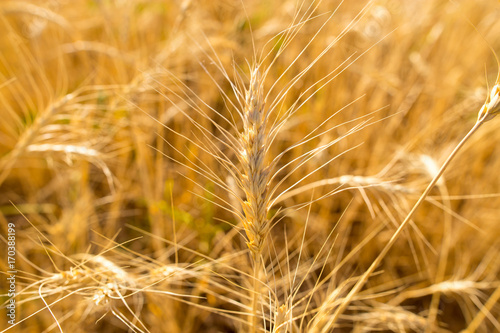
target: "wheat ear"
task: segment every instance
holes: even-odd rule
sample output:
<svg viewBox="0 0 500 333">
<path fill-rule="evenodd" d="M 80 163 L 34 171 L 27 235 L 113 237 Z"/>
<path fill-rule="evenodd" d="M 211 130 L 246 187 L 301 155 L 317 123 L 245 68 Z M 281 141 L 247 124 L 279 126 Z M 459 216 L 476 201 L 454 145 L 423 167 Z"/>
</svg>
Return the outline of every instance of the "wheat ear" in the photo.
<svg viewBox="0 0 500 333">
<path fill-rule="evenodd" d="M 263 99 L 263 89 L 259 70 L 256 67 L 251 74 L 250 83 L 245 97 L 244 116 L 244 128 L 241 134 L 240 139 L 243 149 L 241 152 L 240 160 L 242 165 L 242 186 L 246 196 L 243 207 L 245 217 L 243 224 L 248 240 L 247 244 L 252 254 L 253 258 L 257 261 L 262 251 L 262 248 L 269 229 L 269 220 L 267 219 L 268 207 L 268 193 L 269 169 L 265 162 L 266 146 L 266 126 L 267 116 L 264 110 L 265 103 Z"/>
<path fill-rule="evenodd" d="M 457 145 L 447 158 L 439 170 L 406 217 L 394 233 L 389 241 L 351 290 L 342 303 L 337 309 L 333 315 L 333 321 L 336 321 L 354 297 L 360 290 L 366 282 L 371 274 L 372 274 L 395 243 L 404 229 L 409 223 L 413 215 L 426 198 L 438 181 L 451 161 L 469 138 L 478 130 L 481 125 L 495 117 L 500 111 L 500 78 L 497 81 L 480 110 L 475 124 Z"/>
</svg>

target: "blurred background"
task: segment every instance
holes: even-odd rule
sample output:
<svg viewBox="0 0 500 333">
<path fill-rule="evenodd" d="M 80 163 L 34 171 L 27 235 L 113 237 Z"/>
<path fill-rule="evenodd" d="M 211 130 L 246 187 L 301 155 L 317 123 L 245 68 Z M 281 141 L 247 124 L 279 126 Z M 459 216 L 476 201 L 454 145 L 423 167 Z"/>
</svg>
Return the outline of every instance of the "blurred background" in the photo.
<svg viewBox="0 0 500 333">
<path fill-rule="evenodd" d="M 231 81 L 242 90 L 247 83 L 250 67 L 256 60 L 269 70 L 263 82 L 269 103 L 279 100 L 276 112 L 303 103 L 278 132 L 268 153 L 272 158 L 310 134 L 324 133 L 285 154 L 279 164 L 289 176 L 278 186 L 277 194 L 293 185 L 297 191 L 276 203 L 272 213 L 280 215 L 271 232 L 268 261 L 269 285 L 286 307 L 291 319 L 287 332 L 374 332 L 459 332 L 481 316 L 476 332 L 500 332 L 498 295 L 499 281 L 500 133 L 497 118 L 487 123 L 466 144 L 375 274 L 335 325 L 327 320 L 336 303 L 375 258 L 454 147 L 474 124 L 478 113 L 500 71 L 495 54 L 500 54 L 500 10 L 498 1 L 481 0 L 365 1 L 260 1 L 79 0 L 1 1 L 0 6 L 0 165 L 1 271 L 7 271 L 7 222 L 16 224 L 17 321 L 25 320 L 7 332 L 246 332 L 249 260 L 240 222 L 234 213 L 223 208 L 235 197 L 199 170 L 212 170 L 230 188 L 234 182 L 208 148 L 207 139 L 225 151 L 224 145 L 205 133 L 224 139 L 216 124 L 235 133 L 243 128 L 233 105 L 237 98 Z M 298 157 L 339 138 L 343 139 L 312 157 L 294 173 Z M 264 311 L 263 329 L 279 332 L 272 318 L 281 301 Z M 303 281 L 292 301 L 289 279 L 294 275 Z M 7 280 L 1 278 L 2 302 L 6 301 Z M 295 34 L 284 49 L 283 31 Z M 0 314 L 0 328 L 9 327 L 6 315 Z"/>
</svg>

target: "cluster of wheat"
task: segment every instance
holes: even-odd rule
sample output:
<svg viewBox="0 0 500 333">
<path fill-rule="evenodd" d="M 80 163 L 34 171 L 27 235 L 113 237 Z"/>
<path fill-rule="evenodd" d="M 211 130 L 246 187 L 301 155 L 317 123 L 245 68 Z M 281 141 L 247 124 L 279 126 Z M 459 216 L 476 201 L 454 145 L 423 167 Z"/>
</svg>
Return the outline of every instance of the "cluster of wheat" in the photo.
<svg viewBox="0 0 500 333">
<path fill-rule="evenodd" d="M 0 210 L 2 250 L 2 304 L 7 306 L 7 225 L 16 225 L 16 324 L 0 313 L 0 332 L 374 332 L 500 332 L 499 183 L 500 153 L 496 114 L 500 111 L 499 50 L 500 10 L 493 1 L 292 0 L 286 1 L 106 0 L 0 1 Z"/>
</svg>

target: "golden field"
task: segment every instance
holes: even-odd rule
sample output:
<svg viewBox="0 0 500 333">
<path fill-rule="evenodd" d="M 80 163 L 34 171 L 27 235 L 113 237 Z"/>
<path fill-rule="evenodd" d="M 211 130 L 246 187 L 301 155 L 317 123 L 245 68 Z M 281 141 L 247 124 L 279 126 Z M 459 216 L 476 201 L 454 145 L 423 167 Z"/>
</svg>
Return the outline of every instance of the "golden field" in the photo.
<svg viewBox="0 0 500 333">
<path fill-rule="evenodd" d="M 500 332 L 500 118 L 500 64 L 500 3 L 492 0 L 350 1 L 75 0 L 1 1 L 0 6 L 0 260 L 2 304 L 0 332 L 292 332 Z M 15 326 L 8 322 L 8 278 L 15 267 Z M 15 253 L 15 266 L 8 265 Z"/>
</svg>

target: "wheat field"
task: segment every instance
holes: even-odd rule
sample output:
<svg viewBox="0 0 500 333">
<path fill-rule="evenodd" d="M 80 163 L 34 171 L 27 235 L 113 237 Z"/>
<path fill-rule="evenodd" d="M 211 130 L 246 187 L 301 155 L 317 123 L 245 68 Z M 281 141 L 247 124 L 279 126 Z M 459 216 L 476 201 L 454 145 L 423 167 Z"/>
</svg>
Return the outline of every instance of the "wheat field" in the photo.
<svg viewBox="0 0 500 333">
<path fill-rule="evenodd" d="M 0 312 L 0 332 L 268 332 L 272 333 L 329 332 L 500 332 L 500 120 L 494 117 L 500 110 L 500 3 L 492 0 L 368 0 L 354 1 L 324 0 L 182 0 L 1 0 L 0 5 L 0 257 L 2 308 Z M 14 284 L 16 295 L 8 293 Z"/>
</svg>

